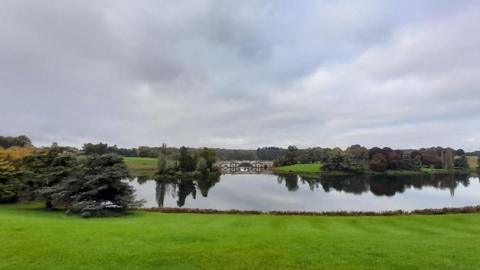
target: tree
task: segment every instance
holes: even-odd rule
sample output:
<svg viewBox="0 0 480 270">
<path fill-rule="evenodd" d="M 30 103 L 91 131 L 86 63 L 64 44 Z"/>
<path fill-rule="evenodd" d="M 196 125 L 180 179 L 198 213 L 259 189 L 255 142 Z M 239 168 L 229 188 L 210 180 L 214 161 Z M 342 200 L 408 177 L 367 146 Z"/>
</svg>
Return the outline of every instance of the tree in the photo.
<svg viewBox="0 0 480 270">
<path fill-rule="evenodd" d="M 437 150 L 435 148 L 432 148 L 428 149 L 422 149 L 421 153 L 421 158 L 422 164 L 428 166 L 433 167 L 438 169 L 442 168 L 442 162 L 438 153 L 437 154 Z"/>
<path fill-rule="evenodd" d="M 375 153 L 372 157 L 369 162 L 369 166 L 371 170 L 381 172 L 383 172 L 387 170 L 389 163 L 388 165 L 388 160 L 386 156 L 384 154 L 380 153 Z"/>
<path fill-rule="evenodd" d="M 187 148 L 183 146 L 180 149 L 179 166 L 180 170 L 186 172 L 190 172 L 195 170 L 196 166 L 196 162 L 192 156 L 190 154 Z"/>
<path fill-rule="evenodd" d="M 5 152 L 0 149 L 0 203 L 6 203 L 15 201 L 17 196 L 15 186 L 11 182 L 15 168 L 10 160 L 8 160 L 8 156 Z"/>
<path fill-rule="evenodd" d="M 355 144 L 357 145 L 353 145 L 347 148 L 345 152 L 346 154 L 347 155 L 355 159 L 362 160 L 367 160 L 369 155 L 369 152 L 367 148 L 361 146 L 361 145 Z"/>
<path fill-rule="evenodd" d="M 340 171 L 356 173 L 363 173 L 367 169 L 367 165 L 368 149 L 364 148 L 359 145 L 355 145 L 348 148 L 345 152 L 338 148 L 336 148 L 330 151 L 329 152 L 323 164 L 322 168 L 327 171 Z"/>
<path fill-rule="evenodd" d="M 35 192 L 34 197 L 44 200 L 46 208 L 49 209 L 53 208 L 55 203 L 56 203 L 54 194 L 57 192 L 57 187 L 60 183 L 74 174 L 79 165 L 77 159 L 71 155 L 64 155 L 60 147 L 51 147 L 46 151 L 25 157 L 24 161 L 24 165 L 26 169 L 23 175 L 24 180 L 29 183 L 31 190 Z"/>
<path fill-rule="evenodd" d="M 17 200 L 18 196 L 21 186 L 20 176 L 22 167 L 22 161 L 25 157 L 30 155 L 34 153 L 34 148 L 30 146 L 24 147 L 13 146 L 6 149 L 0 147 L 0 203 L 4 203 L 13 202 Z"/>
<path fill-rule="evenodd" d="M 467 159 L 464 155 L 463 155 L 454 160 L 454 167 L 457 168 L 468 169 L 469 167 L 469 165 Z"/>
<path fill-rule="evenodd" d="M 279 159 L 281 156 L 285 151 L 286 150 L 281 148 L 275 147 L 262 147 L 264 148 L 259 148 L 256 150 L 256 154 L 259 160 L 269 160 L 271 161 Z"/>
<path fill-rule="evenodd" d="M 310 148 L 307 149 L 301 150 L 300 149 L 300 153 L 298 158 L 300 163 L 313 163 L 316 161 L 315 158 L 315 154 L 314 149 Z"/>
<path fill-rule="evenodd" d="M 99 142 L 101 143 L 96 144 L 88 143 L 83 145 L 83 151 L 85 155 L 91 155 L 96 154 L 100 155 L 104 154 L 109 153 L 109 149 L 108 144 L 106 144 Z"/>
<path fill-rule="evenodd" d="M 6 136 L 8 137 L 2 136 L 0 136 L 0 147 L 7 148 L 15 146 L 20 147 L 31 147 L 32 145 L 31 141 L 27 136 L 23 135 L 16 137 L 12 137 Z"/>
<path fill-rule="evenodd" d="M 167 153 L 167 148 L 166 144 L 162 144 L 162 147 L 160 151 L 159 150 L 158 162 L 157 167 L 158 173 L 162 174 L 166 172 L 167 166 L 167 161 L 166 157 Z"/>
<path fill-rule="evenodd" d="M 121 157 L 115 154 L 107 154 L 90 156 L 82 162 L 82 167 L 75 177 L 71 177 L 56 187 L 56 199 L 62 201 L 65 205 L 70 206 L 69 210 L 75 213 L 80 213 L 83 217 L 100 216 L 112 213 L 123 212 L 132 206 L 139 206 L 140 202 L 135 201 L 134 190 L 127 182 L 123 181 L 129 177 L 128 170 Z"/>
<path fill-rule="evenodd" d="M 416 170 L 420 170 L 421 166 L 421 157 L 418 155 L 414 155 L 405 153 L 402 155 L 402 159 L 400 161 L 400 169 L 403 170 L 410 170 L 414 171 Z"/>
<path fill-rule="evenodd" d="M 199 157 L 197 160 L 196 170 L 200 172 L 207 172 L 209 168 L 208 167 L 207 162 L 204 157 Z"/>
<path fill-rule="evenodd" d="M 138 149 L 138 156 L 141 157 L 157 157 L 159 149 L 156 147 L 140 146 Z"/>
<path fill-rule="evenodd" d="M 280 157 L 279 161 L 278 159 L 278 164 L 284 166 L 288 165 L 292 165 L 298 163 L 299 151 L 297 147 L 292 145 L 290 147 L 289 145 L 284 155 Z"/>
<path fill-rule="evenodd" d="M 205 160 L 207 169 L 210 170 L 214 169 L 213 168 L 213 166 L 216 161 L 216 152 L 213 150 L 205 147 L 197 151 L 197 155 L 198 159 L 202 158 Z"/>
<path fill-rule="evenodd" d="M 388 161 L 388 169 L 395 170 L 397 170 L 401 168 L 402 153 L 399 151 L 392 151 L 394 150 L 386 152 L 386 156 Z"/>
</svg>

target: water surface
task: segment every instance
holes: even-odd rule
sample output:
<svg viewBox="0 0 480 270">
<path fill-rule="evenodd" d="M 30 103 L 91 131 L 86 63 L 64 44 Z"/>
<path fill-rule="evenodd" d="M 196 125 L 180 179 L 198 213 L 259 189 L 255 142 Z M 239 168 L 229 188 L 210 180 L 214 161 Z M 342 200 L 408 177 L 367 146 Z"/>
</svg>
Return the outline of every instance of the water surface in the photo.
<svg viewBox="0 0 480 270">
<path fill-rule="evenodd" d="M 324 176 L 320 178 L 302 177 L 295 175 L 251 174 L 225 174 L 216 179 L 191 181 L 159 182 L 151 180 L 143 181 L 136 179 L 131 182 L 137 192 L 137 198 L 146 200 L 144 207 L 175 207 L 209 209 L 226 210 L 234 209 L 238 210 L 283 211 L 366 211 L 407 210 L 449 207 L 460 207 L 472 205 L 480 205 L 480 182 L 478 177 L 463 175 L 432 175 L 396 176 Z"/>
</svg>

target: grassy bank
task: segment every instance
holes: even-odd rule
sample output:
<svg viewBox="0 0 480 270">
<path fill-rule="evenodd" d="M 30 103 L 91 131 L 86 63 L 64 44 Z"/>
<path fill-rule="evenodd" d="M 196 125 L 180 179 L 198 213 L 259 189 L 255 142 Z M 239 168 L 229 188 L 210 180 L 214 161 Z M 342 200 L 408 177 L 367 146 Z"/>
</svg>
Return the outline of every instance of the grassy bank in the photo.
<svg viewBox="0 0 480 270">
<path fill-rule="evenodd" d="M 283 173 L 309 174 L 337 175 L 342 174 L 349 174 L 346 172 L 336 172 L 338 171 L 331 172 L 323 171 L 320 164 L 296 164 L 292 165 L 273 168 L 274 172 Z M 419 171 L 397 170 L 389 170 L 385 172 L 381 172 L 367 171 L 366 174 L 376 174 L 399 175 L 407 175 L 430 174 L 449 174 L 466 173 L 477 172 L 477 169 L 454 169 L 450 170 L 444 169 L 439 169 L 423 168 Z"/>
<path fill-rule="evenodd" d="M 287 166 L 275 167 L 274 170 L 275 172 L 284 173 L 307 173 L 305 174 L 320 173 L 321 171 L 321 164 L 316 163 L 318 164 L 296 164 Z"/>
<path fill-rule="evenodd" d="M 84 219 L 67 216 L 59 212 L 49 212 L 30 206 L 0 206 L 0 269 L 210 269 L 479 269 L 480 263 L 478 253 L 480 242 L 480 214 L 461 214 L 437 216 L 353 217 L 306 217 L 298 216 L 167 214 L 139 212 L 124 217 L 99 219 Z"/>
<path fill-rule="evenodd" d="M 124 157 L 125 164 L 126 164 L 130 172 L 133 176 L 149 176 L 155 174 L 155 173 L 157 169 L 157 162 L 158 162 L 156 158 L 155 158 L 133 157 Z"/>
</svg>

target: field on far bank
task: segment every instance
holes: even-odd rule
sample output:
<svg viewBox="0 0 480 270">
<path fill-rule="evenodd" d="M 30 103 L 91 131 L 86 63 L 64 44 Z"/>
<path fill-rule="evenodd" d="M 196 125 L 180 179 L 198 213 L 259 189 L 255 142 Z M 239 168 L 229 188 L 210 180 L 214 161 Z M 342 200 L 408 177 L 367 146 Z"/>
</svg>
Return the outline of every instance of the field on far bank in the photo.
<svg viewBox="0 0 480 270">
<path fill-rule="evenodd" d="M 136 157 L 123 157 L 124 161 L 128 168 L 132 176 L 149 176 L 155 174 L 155 173 L 157 169 L 157 162 L 158 162 L 156 158 Z"/>
<path fill-rule="evenodd" d="M 304 164 L 300 163 L 296 164 L 287 166 L 275 167 L 273 169 L 274 172 L 283 173 L 309 174 L 321 173 L 329 175 L 348 174 L 348 172 L 335 171 L 331 172 L 322 171 L 321 164 L 317 163 L 313 164 Z M 470 169 L 454 169 L 450 170 L 444 169 L 439 169 L 423 168 L 417 171 L 395 170 L 388 170 L 384 172 L 365 171 L 366 174 L 376 174 L 397 175 L 401 176 L 402 175 L 432 174 L 445 174 L 466 173 L 475 172 L 477 171 L 476 167 L 471 167 L 474 165 L 470 165 Z M 476 164 L 477 160 L 470 159 L 469 164 Z"/>
<path fill-rule="evenodd" d="M 275 172 L 286 173 L 317 173 L 321 172 L 321 164 L 317 163 L 315 164 L 296 164 L 287 166 L 275 167 L 274 170 Z"/>
<path fill-rule="evenodd" d="M 0 269 L 70 269 L 170 269 L 336 269 L 478 269 L 480 265 L 479 249 L 480 245 L 480 214 L 458 214 L 435 216 L 344 217 L 275 216 L 265 215 L 227 215 L 171 214 L 136 212 L 127 216 L 112 218 L 86 219 L 65 215 L 61 212 L 47 211 L 31 205 L 0 205 Z"/>
</svg>

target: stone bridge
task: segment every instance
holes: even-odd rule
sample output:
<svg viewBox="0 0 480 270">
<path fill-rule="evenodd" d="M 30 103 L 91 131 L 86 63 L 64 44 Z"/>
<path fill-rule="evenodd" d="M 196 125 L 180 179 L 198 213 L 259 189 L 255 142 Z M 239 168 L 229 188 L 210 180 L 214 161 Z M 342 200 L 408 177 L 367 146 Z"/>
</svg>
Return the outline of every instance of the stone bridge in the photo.
<svg viewBox="0 0 480 270">
<path fill-rule="evenodd" d="M 213 165 L 223 170 L 228 169 L 253 168 L 251 169 L 267 170 L 272 168 L 273 166 L 273 161 L 248 160 L 233 160 L 229 161 L 218 161 Z"/>
</svg>

